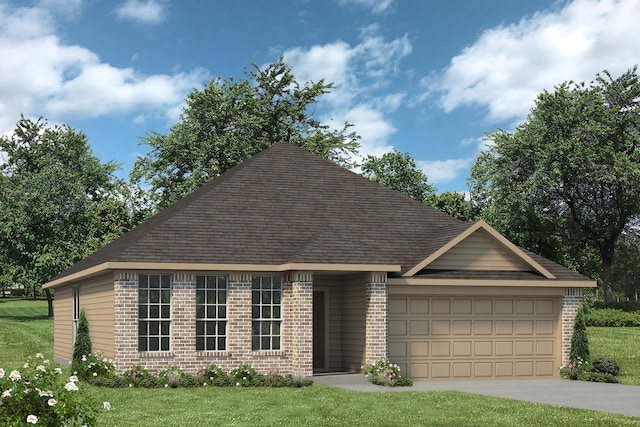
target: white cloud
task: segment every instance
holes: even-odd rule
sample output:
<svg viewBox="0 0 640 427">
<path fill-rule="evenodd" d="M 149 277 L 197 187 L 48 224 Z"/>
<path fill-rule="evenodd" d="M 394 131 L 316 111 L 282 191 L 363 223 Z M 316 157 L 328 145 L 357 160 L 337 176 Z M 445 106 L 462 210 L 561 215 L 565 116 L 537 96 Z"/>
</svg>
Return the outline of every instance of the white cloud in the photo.
<svg viewBox="0 0 640 427">
<path fill-rule="evenodd" d="M 430 183 L 437 185 L 447 183 L 457 179 L 460 174 L 469 170 L 475 158 L 468 158 L 466 159 L 453 159 L 429 161 L 416 161 L 417 166 L 424 171 L 428 178 Z"/>
<path fill-rule="evenodd" d="M 590 82 L 596 74 L 607 68 L 614 76 L 635 65 L 640 57 L 640 39 L 637 35 L 637 24 L 640 20 L 640 3 L 636 0 L 575 0 L 557 9 L 537 13 L 509 26 L 502 26 L 485 31 L 474 44 L 465 48 L 460 54 L 453 58 L 441 77 L 434 85 L 433 77 L 425 80 L 429 86 L 428 90 L 441 91 L 440 104 L 446 112 L 462 106 L 478 106 L 488 108 L 488 120 L 499 121 L 525 118 L 536 96 L 544 89 L 551 90 L 559 83 L 569 80 Z"/>
<path fill-rule="evenodd" d="M 163 3 L 156 0 L 127 0 L 127 1 L 118 5 L 115 10 L 116 14 L 120 19 L 129 20 L 144 24 L 157 24 L 163 21 L 167 15 L 166 7 Z"/>
<path fill-rule="evenodd" d="M 65 44 L 55 34 L 55 13 L 40 7 L 11 9 L 0 5 L 0 58 L 0 132 L 11 131 L 21 112 L 28 116 L 45 115 L 50 121 L 65 120 L 69 118 L 94 117 L 112 114 L 130 113 L 135 110 L 138 115 L 176 113 L 189 91 L 209 77 L 205 70 L 194 70 L 190 72 L 158 75 L 144 75 L 131 68 L 118 68 L 102 62 L 97 54 L 82 46 Z M 49 8 L 63 2 L 47 0 Z"/>
<path fill-rule="evenodd" d="M 342 5 L 353 4 L 361 6 L 369 9 L 372 13 L 377 14 L 381 14 L 389 11 L 394 5 L 394 0 L 341 0 L 340 2 Z"/>
</svg>

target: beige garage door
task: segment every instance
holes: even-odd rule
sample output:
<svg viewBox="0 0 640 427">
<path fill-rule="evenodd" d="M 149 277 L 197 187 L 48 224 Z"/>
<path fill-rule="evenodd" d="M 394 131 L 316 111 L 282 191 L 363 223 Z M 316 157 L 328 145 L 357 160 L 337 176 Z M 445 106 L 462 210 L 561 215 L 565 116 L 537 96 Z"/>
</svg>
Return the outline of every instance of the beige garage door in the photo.
<svg viewBox="0 0 640 427">
<path fill-rule="evenodd" d="M 517 378 L 534 377 L 546 378 L 554 376 L 560 363 L 558 329 L 560 302 L 557 297 L 513 298 L 492 297 L 392 296 L 389 300 L 389 357 L 392 362 L 399 364 L 404 374 L 416 380 L 449 379 Z"/>
</svg>

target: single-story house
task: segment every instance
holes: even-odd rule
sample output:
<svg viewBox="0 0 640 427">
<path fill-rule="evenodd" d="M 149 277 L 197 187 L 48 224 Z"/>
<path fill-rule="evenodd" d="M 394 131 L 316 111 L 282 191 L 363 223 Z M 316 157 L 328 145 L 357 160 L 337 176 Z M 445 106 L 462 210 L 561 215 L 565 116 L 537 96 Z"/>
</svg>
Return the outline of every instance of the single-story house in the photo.
<svg viewBox="0 0 640 427">
<path fill-rule="evenodd" d="M 361 366 L 385 357 L 401 366 L 403 374 L 415 379 L 552 378 L 568 357 L 574 317 L 585 287 L 596 286 L 592 280 L 514 245 L 483 221 L 460 221 L 283 141 L 231 169 L 43 285 L 55 291 L 54 313 L 55 359 L 63 363 L 70 361 L 79 311 L 83 306 L 89 323 L 93 349 L 116 361 L 119 373 L 139 363 L 153 372 L 175 363 L 189 373 L 213 362 L 227 371 L 247 362 L 263 373 L 274 368 L 283 373 L 358 372 Z"/>
</svg>

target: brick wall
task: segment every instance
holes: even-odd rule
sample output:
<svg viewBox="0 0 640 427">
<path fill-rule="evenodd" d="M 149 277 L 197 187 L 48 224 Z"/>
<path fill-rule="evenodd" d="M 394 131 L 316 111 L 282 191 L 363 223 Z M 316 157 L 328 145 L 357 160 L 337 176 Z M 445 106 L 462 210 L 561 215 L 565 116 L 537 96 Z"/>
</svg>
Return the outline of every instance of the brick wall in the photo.
<svg viewBox="0 0 640 427">
<path fill-rule="evenodd" d="M 387 358 L 388 353 L 387 324 L 388 326 L 387 318 L 388 294 L 386 280 L 386 273 L 368 273 L 366 276 L 366 331 L 365 364 L 371 364 L 380 359 Z"/>
<path fill-rule="evenodd" d="M 582 302 L 583 298 L 582 292 L 582 288 L 566 288 L 565 293 L 562 299 L 562 364 L 565 365 L 569 362 L 569 357 L 574 326 L 574 320 L 579 306 Z"/>
<path fill-rule="evenodd" d="M 283 305 L 285 312 L 283 335 L 283 348 L 286 348 L 291 370 L 310 377 L 313 373 L 313 277 L 311 273 L 301 272 L 291 272 L 285 275 L 283 293 Z"/>
</svg>

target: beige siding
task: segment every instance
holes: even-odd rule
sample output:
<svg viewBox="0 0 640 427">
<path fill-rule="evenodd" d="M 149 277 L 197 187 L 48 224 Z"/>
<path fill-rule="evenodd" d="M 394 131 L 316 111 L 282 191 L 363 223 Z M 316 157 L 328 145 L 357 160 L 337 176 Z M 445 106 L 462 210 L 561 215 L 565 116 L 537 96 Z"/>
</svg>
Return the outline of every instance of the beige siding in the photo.
<svg viewBox="0 0 640 427">
<path fill-rule="evenodd" d="M 108 358 L 114 358 L 114 279 L 113 274 L 109 274 L 88 280 L 80 284 L 80 307 L 85 309 L 86 316 L 89 323 L 89 327 L 92 344 L 92 348 L 94 352 L 100 351 Z"/>
<path fill-rule="evenodd" d="M 64 286 L 55 289 L 53 306 L 54 308 L 54 354 L 55 358 L 58 362 L 65 363 L 71 360 L 73 349 L 73 313 L 72 286 Z"/>
<path fill-rule="evenodd" d="M 505 248 L 501 245 L 486 232 L 482 230 L 477 230 L 427 266 L 430 269 L 463 270 L 483 270 L 506 271 L 527 271 L 531 269 L 528 266 L 514 256 L 511 251 Z"/>
<path fill-rule="evenodd" d="M 344 276 L 343 287 L 343 368 L 348 371 L 358 372 L 365 363 L 365 356 L 366 306 L 366 291 L 364 274 Z"/>
</svg>

